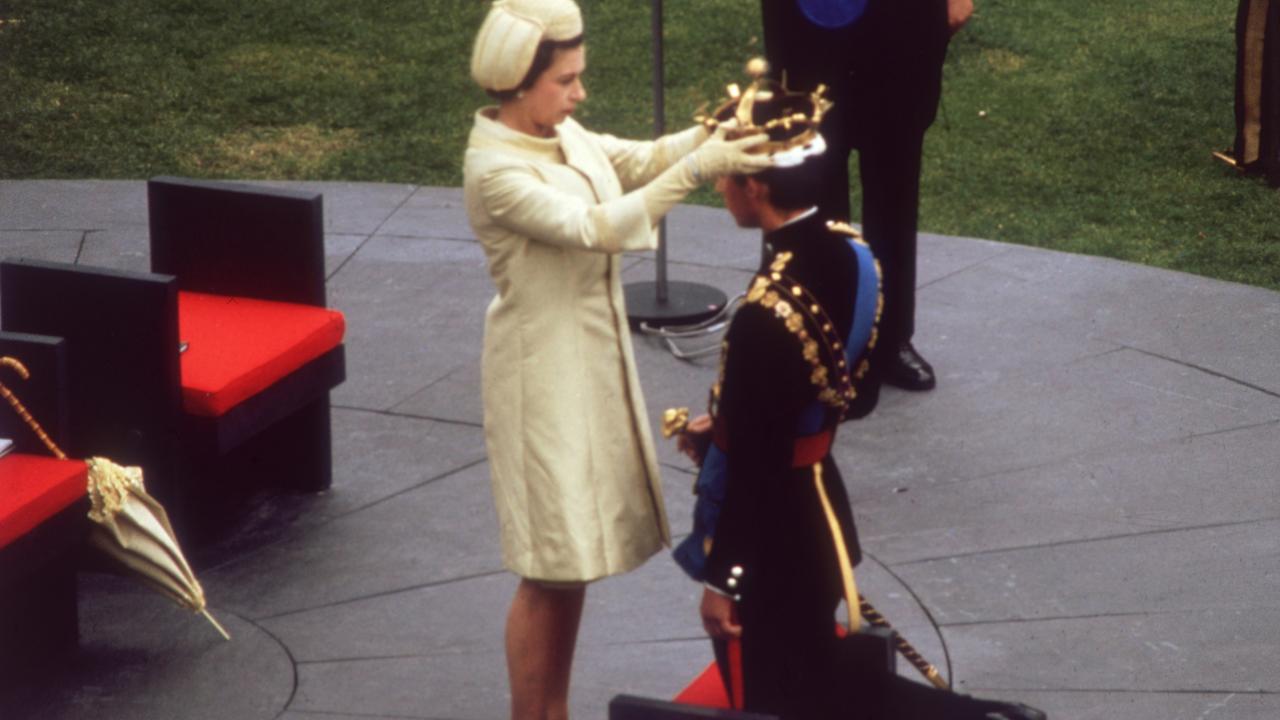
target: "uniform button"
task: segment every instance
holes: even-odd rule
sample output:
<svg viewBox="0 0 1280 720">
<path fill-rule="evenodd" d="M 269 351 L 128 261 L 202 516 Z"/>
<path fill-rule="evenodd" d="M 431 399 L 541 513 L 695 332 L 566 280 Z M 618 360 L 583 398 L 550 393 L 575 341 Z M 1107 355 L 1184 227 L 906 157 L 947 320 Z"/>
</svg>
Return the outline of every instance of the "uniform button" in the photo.
<svg viewBox="0 0 1280 720">
<path fill-rule="evenodd" d="M 744 571 L 742 567 L 736 565 L 731 568 L 731 575 L 736 578 L 742 577 Z"/>
<path fill-rule="evenodd" d="M 727 584 L 728 588 L 732 589 L 736 589 L 738 582 L 736 578 L 731 578 L 727 579 Z"/>
</svg>

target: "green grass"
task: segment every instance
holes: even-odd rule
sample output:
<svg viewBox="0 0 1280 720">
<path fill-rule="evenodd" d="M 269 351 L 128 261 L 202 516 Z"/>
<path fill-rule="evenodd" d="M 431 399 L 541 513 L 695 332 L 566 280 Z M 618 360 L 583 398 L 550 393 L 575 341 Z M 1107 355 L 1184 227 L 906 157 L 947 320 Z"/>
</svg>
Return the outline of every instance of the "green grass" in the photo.
<svg viewBox="0 0 1280 720">
<path fill-rule="evenodd" d="M 1242 178 L 1210 157 L 1210 151 L 1227 147 L 1233 138 L 1234 26 L 1235 1 L 1219 0 L 1113 2 L 1086 0 L 1071 3 L 981 0 L 979 17 L 954 40 L 946 69 L 944 111 L 927 139 L 922 228 L 1106 256 L 1280 289 L 1280 194 L 1256 180 Z"/>
<path fill-rule="evenodd" d="M 468 78 L 470 44 L 488 3 L 474 0 L 0 0 L 0 178 L 142 178 L 161 173 L 217 178 L 385 181 L 460 185 L 460 159 L 475 108 L 488 102 Z M 974 236 L 1107 256 L 1280 289 L 1280 227 L 1276 191 L 1212 161 L 1210 151 L 1231 143 L 1235 0 L 1112 1 L 978 0 L 979 16 L 953 41 L 946 71 L 944 105 L 926 143 L 920 227 L 932 232 Z M 748 57 L 760 53 L 758 4 L 751 0 L 666 2 L 666 119 L 669 129 L 683 127 L 700 104 L 718 98 Z M 588 31 L 588 99 L 578 119 L 594 129 L 637 138 L 651 134 L 649 3 L 638 0 L 581 0 Z M 716 196 L 704 189 L 693 201 L 715 204 Z"/>
</svg>

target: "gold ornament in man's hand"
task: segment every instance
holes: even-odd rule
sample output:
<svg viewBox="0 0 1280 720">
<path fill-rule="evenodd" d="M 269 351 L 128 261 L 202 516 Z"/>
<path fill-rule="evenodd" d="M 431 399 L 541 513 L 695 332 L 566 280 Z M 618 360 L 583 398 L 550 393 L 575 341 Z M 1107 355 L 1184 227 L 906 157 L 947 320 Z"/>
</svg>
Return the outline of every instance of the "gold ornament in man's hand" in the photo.
<svg viewBox="0 0 1280 720">
<path fill-rule="evenodd" d="M 665 439 L 669 439 L 674 436 L 684 432 L 689 420 L 689 409 L 686 407 L 670 408 L 663 412 L 662 423 L 662 434 Z"/>
</svg>

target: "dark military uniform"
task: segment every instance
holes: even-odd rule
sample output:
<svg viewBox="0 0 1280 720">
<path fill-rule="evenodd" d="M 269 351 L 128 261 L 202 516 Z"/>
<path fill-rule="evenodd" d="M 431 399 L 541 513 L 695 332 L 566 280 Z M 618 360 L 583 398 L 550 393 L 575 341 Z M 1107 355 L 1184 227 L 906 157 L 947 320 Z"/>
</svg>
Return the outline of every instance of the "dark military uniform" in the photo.
<svg viewBox="0 0 1280 720">
<path fill-rule="evenodd" d="M 742 655 L 746 708 L 791 717 L 815 717 L 820 713 L 807 705 L 823 701 L 816 693 L 830 684 L 813 682 L 833 666 L 834 613 L 842 595 L 841 576 L 828 523 L 813 480 L 819 472 L 854 563 L 859 557 L 855 527 L 842 479 L 827 449 L 836 425 L 843 415 L 861 416 L 873 409 L 878 397 L 878 380 L 860 352 L 842 369 L 838 364 L 853 325 L 860 273 L 859 260 L 849 236 L 829 230 L 816 213 L 765 234 L 762 267 L 727 332 L 720 379 L 712 395 L 713 435 L 727 456 L 727 490 L 706 564 L 706 582 L 740 599 L 736 606 L 743 626 Z"/>
<path fill-rule="evenodd" d="M 850 666 L 848 649 L 835 633 L 835 612 L 845 592 L 834 538 L 824 503 L 829 505 L 853 565 L 861 559 L 856 532 L 844 484 L 829 451 L 839 421 L 867 415 L 878 402 L 879 377 L 874 364 L 866 362 L 876 342 L 875 322 L 881 305 L 876 260 L 854 248 L 862 242 L 831 228 L 814 212 L 765 235 L 762 264 L 727 332 L 719 380 L 712 391 L 713 447 L 707 453 L 723 463 L 724 492 L 701 575 L 709 585 L 735 599 L 741 634 L 740 676 L 742 709 L 778 715 L 785 720 L 883 720 L 924 719 L 1043 720 L 1043 713 L 1023 705 L 988 701 L 936 689 L 910 680 Z M 728 686 L 735 676 L 725 643 L 716 642 L 716 656 Z M 706 481 L 707 461 L 698 482 Z"/>
</svg>

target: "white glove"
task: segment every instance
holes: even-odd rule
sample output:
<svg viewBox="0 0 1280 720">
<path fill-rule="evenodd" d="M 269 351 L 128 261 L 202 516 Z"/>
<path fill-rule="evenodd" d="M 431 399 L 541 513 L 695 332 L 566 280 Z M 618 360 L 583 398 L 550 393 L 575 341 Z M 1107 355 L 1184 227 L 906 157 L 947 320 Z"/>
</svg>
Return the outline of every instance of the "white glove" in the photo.
<svg viewBox="0 0 1280 720">
<path fill-rule="evenodd" d="M 766 133 L 759 133 L 733 140 L 728 140 L 724 137 L 730 128 L 722 124 L 713 134 L 692 153 L 685 158 L 685 162 L 692 163 L 695 179 L 701 182 L 711 182 L 722 176 L 732 174 L 751 174 L 772 166 L 772 161 L 768 156 L 760 154 L 748 154 L 748 150 L 767 141 L 768 137 Z"/>
<path fill-rule="evenodd" d="M 703 182 L 710 182 L 729 174 L 751 174 L 773 166 L 769 156 L 748 154 L 749 149 L 767 141 L 767 134 L 760 133 L 733 140 L 725 140 L 725 127 L 720 127 L 695 150 L 670 167 L 641 190 L 651 223 L 655 223 Z"/>
</svg>

